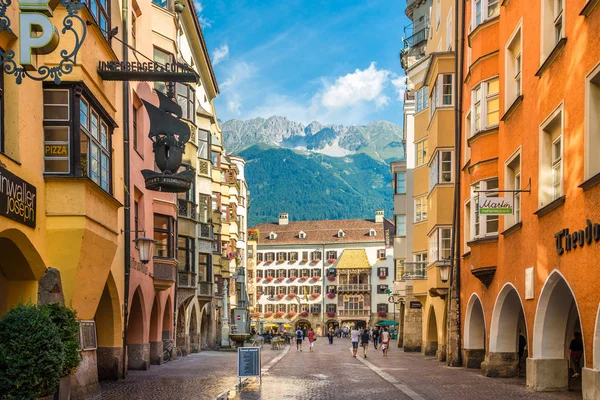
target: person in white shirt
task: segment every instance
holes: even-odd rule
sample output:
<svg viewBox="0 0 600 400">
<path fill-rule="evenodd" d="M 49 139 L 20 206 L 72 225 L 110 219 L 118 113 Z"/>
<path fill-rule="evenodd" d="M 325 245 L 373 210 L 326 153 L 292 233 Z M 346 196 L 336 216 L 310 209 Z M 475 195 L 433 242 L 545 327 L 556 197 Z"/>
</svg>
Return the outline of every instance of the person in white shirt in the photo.
<svg viewBox="0 0 600 400">
<path fill-rule="evenodd" d="M 384 331 L 381 334 L 381 338 L 383 354 L 384 357 L 387 357 L 389 347 L 389 343 L 390 335 L 387 327 L 384 327 Z"/>
<path fill-rule="evenodd" d="M 359 343 L 359 331 L 356 326 L 350 331 L 352 346 L 353 357 L 356 358 L 357 351 Z"/>
</svg>

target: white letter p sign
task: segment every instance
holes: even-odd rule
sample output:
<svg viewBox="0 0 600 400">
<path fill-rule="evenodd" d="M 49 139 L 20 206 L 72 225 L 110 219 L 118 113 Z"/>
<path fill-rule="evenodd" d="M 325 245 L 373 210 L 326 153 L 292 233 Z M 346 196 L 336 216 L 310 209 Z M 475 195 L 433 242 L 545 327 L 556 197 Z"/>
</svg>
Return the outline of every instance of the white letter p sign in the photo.
<svg viewBox="0 0 600 400">
<path fill-rule="evenodd" d="M 49 17 L 40 13 L 33 13 L 21 12 L 20 17 L 20 32 L 19 36 L 20 64 L 27 69 L 32 69 L 32 54 L 48 54 L 55 50 L 59 43 L 59 33 L 52 23 Z"/>
</svg>

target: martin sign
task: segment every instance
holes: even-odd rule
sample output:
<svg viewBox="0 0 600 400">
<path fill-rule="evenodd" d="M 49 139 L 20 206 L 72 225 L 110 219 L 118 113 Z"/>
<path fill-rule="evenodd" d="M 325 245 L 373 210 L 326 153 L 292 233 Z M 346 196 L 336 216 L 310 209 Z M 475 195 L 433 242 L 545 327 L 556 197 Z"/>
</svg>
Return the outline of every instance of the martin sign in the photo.
<svg viewBox="0 0 600 400">
<path fill-rule="evenodd" d="M 17 85 L 21 83 L 24 77 L 39 81 L 53 79 L 56 84 L 60 83 L 62 76 L 71 73 L 77 62 L 77 55 L 86 35 L 86 23 L 77 13 L 84 6 L 84 2 L 79 0 L 19 0 L 19 29 L 18 33 L 13 32 L 7 10 L 14 0 L 1 0 L 0 5 L 0 34 L 6 33 L 18 39 L 18 59 L 16 59 L 14 50 L 0 50 L 0 68 L 7 74 L 15 76 Z M 60 60 L 57 65 L 50 67 L 42 65 L 35 65 L 36 56 L 50 54 L 58 48 L 61 35 L 70 35 L 74 37 L 73 44 L 73 49 L 64 49 L 60 51 Z M 66 12 L 60 32 L 51 19 L 55 10 L 59 4 L 65 8 Z"/>
<path fill-rule="evenodd" d="M 479 196 L 479 215 L 513 215 L 513 207 L 514 199 L 511 197 L 491 197 Z"/>
<path fill-rule="evenodd" d="M 30 227 L 35 228 L 36 224 L 36 188 L 30 184 L 19 178 L 0 166 L 0 215 L 4 216 L 18 222 Z"/>
</svg>

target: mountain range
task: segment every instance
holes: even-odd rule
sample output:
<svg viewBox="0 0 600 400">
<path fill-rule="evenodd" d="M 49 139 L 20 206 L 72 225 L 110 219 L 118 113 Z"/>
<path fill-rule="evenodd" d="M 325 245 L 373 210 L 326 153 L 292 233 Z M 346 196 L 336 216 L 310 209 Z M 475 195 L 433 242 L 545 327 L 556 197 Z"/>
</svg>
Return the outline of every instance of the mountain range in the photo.
<svg viewBox="0 0 600 400">
<path fill-rule="evenodd" d="M 242 156 L 246 161 L 245 173 L 250 192 L 250 204 L 248 222 L 250 227 L 260 223 L 277 221 L 278 212 L 287 212 L 291 220 L 299 220 L 373 218 L 377 209 L 384 209 L 387 217 L 393 218 L 393 193 L 391 185 L 392 177 L 388 162 L 404 158 L 402 128 L 390 122 L 376 121 L 364 126 L 324 125 L 316 121 L 306 125 L 281 117 L 275 116 L 267 119 L 259 118 L 245 121 L 233 120 L 221 123 L 225 148 L 230 152 Z"/>
</svg>

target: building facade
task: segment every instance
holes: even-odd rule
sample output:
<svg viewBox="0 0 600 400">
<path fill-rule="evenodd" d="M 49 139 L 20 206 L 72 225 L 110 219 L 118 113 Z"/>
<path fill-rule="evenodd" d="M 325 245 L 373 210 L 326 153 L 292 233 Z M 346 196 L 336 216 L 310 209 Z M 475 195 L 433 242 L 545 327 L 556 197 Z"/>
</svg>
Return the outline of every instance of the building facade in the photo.
<svg viewBox="0 0 600 400">
<path fill-rule="evenodd" d="M 254 320 L 265 322 L 286 320 L 292 324 L 294 329 L 312 327 L 318 335 L 324 335 L 329 328 L 358 325 L 363 326 L 374 326 L 378 320 L 393 319 L 395 310 L 389 300 L 393 285 L 394 269 L 392 250 L 393 223 L 384 218 L 383 211 L 378 211 L 374 220 L 307 221 L 291 222 L 287 213 L 280 213 L 278 224 L 265 223 L 255 227 L 258 237 L 255 276 L 249 276 L 250 284 L 255 286 L 254 309 Z"/>
<path fill-rule="evenodd" d="M 600 190 L 597 184 L 600 171 L 597 154 L 599 142 L 600 88 L 600 9 L 595 1 L 493 1 L 467 2 L 463 30 L 467 40 L 462 71 L 462 93 L 461 222 L 460 230 L 462 335 L 466 366 L 479 368 L 488 376 L 526 376 L 526 386 L 537 391 L 582 389 L 584 399 L 600 398 L 600 362 L 597 275 L 595 271 L 600 233 L 598 204 Z M 570 341 L 578 331 L 582 336 L 584 345 L 583 378 L 573 378 L 573 365 L 568 361 Z M 500 216 L 479 213 L 485 199 L 505 198 L 514 203 L 512 214 Z"/>
</svg>

